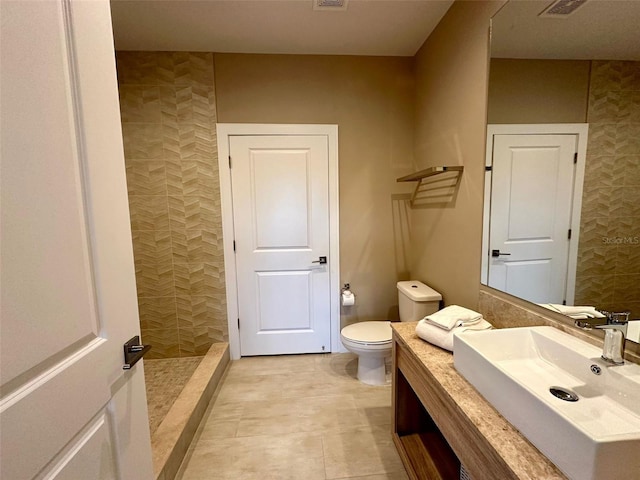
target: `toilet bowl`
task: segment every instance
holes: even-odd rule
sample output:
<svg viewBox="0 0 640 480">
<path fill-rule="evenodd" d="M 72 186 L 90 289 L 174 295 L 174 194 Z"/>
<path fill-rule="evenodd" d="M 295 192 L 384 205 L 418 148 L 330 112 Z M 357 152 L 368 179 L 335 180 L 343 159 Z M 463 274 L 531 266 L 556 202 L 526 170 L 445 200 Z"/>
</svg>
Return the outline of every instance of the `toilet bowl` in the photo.
<svg viewBox="0 0 640 480">
<path fill-rule="evenodd" d="M 366 321 L 356 323 L 343 328 L 341 332 L 341 339 L 344 346 L 350 351 L 358 355 L 358 370 L 357 377 L 362 382 L 371 385 L 386 385 L 385 359 L 391 355 L 392 345 L 392 332 L 389 321 Z"/>
<path fill-rule="evenodd" d="M 346 349 L 358 355 L 358 379 L 365 384 L 374 385 L 383 385 L 387 383 L 385 368 L 385 360 L 391 356 L 392 346 L 392 332 L 389 321 L 364 321 L 345 326 L 341 332 L 341 340 Z M 421 282 L 415 281 L 403 281 L 397 283 L 400 321 L 416 321 L 439 310 L 442 295 Z"/>
</svg>

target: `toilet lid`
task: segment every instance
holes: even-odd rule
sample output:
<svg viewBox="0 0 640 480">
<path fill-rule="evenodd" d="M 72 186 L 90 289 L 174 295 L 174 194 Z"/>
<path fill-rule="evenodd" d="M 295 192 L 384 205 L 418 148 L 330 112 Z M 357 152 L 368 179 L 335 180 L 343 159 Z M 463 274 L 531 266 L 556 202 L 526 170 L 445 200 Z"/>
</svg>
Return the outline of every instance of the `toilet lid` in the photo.
<svg viewBox="0 0 640 480">
<path fill-rule="evenodd" d="M 360 322 L 344 327 L 341 332 L 342 336 L 350 341 L 370 344 L 391 342 L 392 332 L 389 321 L 366 321 L 364 322 Z"/>
</svg>

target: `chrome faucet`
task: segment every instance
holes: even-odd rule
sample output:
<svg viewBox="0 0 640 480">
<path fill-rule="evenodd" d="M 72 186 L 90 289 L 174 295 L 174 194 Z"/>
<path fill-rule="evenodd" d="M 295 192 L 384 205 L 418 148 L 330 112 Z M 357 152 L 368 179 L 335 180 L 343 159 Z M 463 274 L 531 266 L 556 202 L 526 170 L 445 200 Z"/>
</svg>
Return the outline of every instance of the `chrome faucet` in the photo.
<svg viewBox="0 0 640 480">
<path fill-rule="evenodd" d="M 612 365 L 620 365 L 624 364 L 623 353 L 624 355 L 624 344 L 626 335 L 630 312 L 611 312 L 601 311 L 605 316 L 606 323 L 602 323 L 602 318 L 594 318 L 575 320 L 575 325 L 580 328 L 587 330 L 596 329 L 601 329 L 605 331 L 603 351 L 601 358 L 608 363 Z"/>
</svg>

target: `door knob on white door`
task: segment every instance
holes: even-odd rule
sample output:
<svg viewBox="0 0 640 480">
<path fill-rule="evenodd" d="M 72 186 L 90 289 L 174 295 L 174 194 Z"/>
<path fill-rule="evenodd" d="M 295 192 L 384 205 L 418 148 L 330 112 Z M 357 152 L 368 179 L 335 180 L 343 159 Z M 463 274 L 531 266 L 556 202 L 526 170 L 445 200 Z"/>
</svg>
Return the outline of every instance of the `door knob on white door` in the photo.
<svg viewBox="0 0 640 480">
<path fill-rule="evenodd" d="M 326 264 L 327 262 L 327 257 L 325 256 L 320 256 L 319 259 L 311 262 L 312 263 Z"/>
<path fill-rule="evenodd" d="M 512 254 L 509 253 L 504 253 L 499 251 L 501 250 L 494 250 L 496 249 L 492 250 L 492 257 L 507 256 Z"/>
</svg>

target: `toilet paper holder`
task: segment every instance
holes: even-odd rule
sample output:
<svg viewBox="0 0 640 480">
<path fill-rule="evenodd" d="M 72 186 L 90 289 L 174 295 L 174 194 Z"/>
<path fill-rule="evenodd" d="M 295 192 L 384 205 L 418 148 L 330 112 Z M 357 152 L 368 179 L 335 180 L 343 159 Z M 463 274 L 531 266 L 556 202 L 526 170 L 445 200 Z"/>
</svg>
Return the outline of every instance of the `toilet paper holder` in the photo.
<svg viewBox="0 0 640 480">
<path fill-rule="evenodd" d="M 341 302 L 344 307 L 349 307 L 355 305 L 355 295 L 350 290 L 350 283 L 345 283 L 341 290 Z"/>
</svg>

